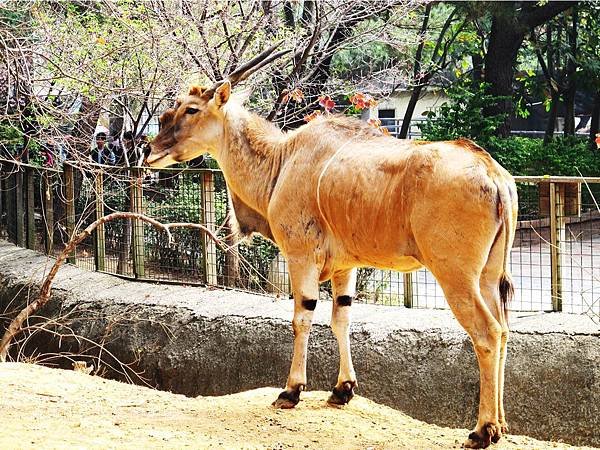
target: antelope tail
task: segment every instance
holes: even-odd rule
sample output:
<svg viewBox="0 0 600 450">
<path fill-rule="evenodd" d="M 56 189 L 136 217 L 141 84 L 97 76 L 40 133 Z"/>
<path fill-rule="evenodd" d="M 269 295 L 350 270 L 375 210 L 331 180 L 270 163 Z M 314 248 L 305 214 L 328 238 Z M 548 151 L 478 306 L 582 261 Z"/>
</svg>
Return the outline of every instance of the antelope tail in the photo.
<svg viewBox="0 0 600 450">
<path fill-rule="evenodd" d="M 503 260 L 503 271 L 499 281 L 499 292 L 505 318 L 507 318 L 507 308 L 514 295 L 514 285 L 508 267 L 510 253 L 514 237 L 515 227 L 512 214 L 513 208 L 513 197 L 516 198 L 516 192 L 510 184 L 505 182 L 499 186 L 499 203 L 498 207 L 504 233 L 505 238 Z"/>
</svg>

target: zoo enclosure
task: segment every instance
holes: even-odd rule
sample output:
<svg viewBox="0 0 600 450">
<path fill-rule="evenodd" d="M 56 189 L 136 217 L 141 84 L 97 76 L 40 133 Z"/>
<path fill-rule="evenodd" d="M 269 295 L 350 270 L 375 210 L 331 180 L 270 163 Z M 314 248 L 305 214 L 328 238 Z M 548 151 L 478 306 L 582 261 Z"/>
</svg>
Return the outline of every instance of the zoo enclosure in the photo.
<svg viewBox="0 0 600 450">
<path fill-rule="evenodd" d="M 221 171 L 209 169 L 174 169 L 116 168 L 87 163 L 83 164 L 65 163 L 62 170 L 41 168 L 8 160 L 0 160 L 0 226 L 10 240 L 17 245 L 56 255 L 74 231 L 82 228 L 100 216 L 117 210 L 143 213 L 163 222 L 182 222 L 203 223 L 234 249 L 226 253 L 198 230 L 185 229 L 174 231 L 176 245 L 169 246 L 164 234 L 137 220 L 119 220 L 102 225 L 70 255 L 69 262 L 86 269 L 105 272 L 133 279 L 198 284 L 284 295 L 290 292 L 285 261 L 273 245 L 261 238 L 253 238 L 253 245 L 235 244 L 228 228 L 223 225 L 229 211 L 226 187 Z M 517 294 L 510 309 L 525 311 L 548 310 L 600 314 L 600 214 L 595 198 L 600 198 L 600 178 L 544 177 L 516 177 L 520 196 L 518 227 L 510 263 Z M 442 291 L 428 271 L 420 270 L 409 274 L 365 268 L 358 272 L 358 298 L 368 303 L 436 308 L 447 307 Z"/>
</svg>

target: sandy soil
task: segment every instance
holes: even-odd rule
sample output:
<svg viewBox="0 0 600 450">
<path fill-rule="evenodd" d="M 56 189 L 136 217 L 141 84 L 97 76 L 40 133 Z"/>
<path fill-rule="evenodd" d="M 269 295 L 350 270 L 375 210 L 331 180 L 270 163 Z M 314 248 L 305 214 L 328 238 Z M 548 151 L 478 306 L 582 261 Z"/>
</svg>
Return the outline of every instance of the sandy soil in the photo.
<svg viewBox="0 0 600 450">
<path fill-rule="evenodd" d="M 469 432 L 430 425 L 411 418 L 400 412 L 359 397 L 343 408 L 328 407 L 325 402 L 328 392 L 306 392 L 295 410 L 276 410 L 269 405 L 279 392 L 277 388 L 264 388 L 227 396 L 190 398 L 108 380 L 78 372 L 60 370 L 25 364 L 0 363 L 0 405 L 2 429 L 0 433 L 0 449 L 62 449 L 66 448 L 131 449 L 166 448 L 323 449 L 337 448 L 360 449 L 439 449 L 458 448 Z M 511 449 L 576 448 L 563 444 L 542 442 L 526 437 L 509 435 L 492 449 Z"/>
</svg>

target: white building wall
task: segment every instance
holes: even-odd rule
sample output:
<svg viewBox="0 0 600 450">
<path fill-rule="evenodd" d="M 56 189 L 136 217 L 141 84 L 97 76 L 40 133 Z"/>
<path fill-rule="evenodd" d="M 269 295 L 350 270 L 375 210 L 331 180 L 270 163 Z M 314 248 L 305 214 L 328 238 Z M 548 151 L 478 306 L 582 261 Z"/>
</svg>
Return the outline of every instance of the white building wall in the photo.
<svg viewBox="0 0 600 450">
<path fill-rule="evenodd" d="M 378 113 L 379 109 L 396 109 L 395 118 L 402 119 L 407 107 L 411 95 L 411 91 L 403 91 L 394 94 L 388 98 L 382 99 L 374 109 L 372 117 L 378 117 Z M 432 91 L 427 91 L 419 100 L 417 104 L 413 115 L 413 119 L 424 118 L 423 112 L 436 108 L 442 105 L 448 98 L 444 92 L 440 88 Z"/>
<path fill-rule="evenodd" d="M 402 120 L 408 105 L 411 95 L 411 91 L 401 91 L 379 101 L 376 107 L 362 112 L 361 119 L 366 120 L 373 118 L 378 118 L 382 121 L 382 125 L 388 128 L 392 135 L 397 136 L 402 126 Z M 424 112 L 438 108 L 445 102 L 449 100 L 443 90 L 438 89 L 426 91 L 418 101 L 411 121 L 411 126 L 409 130 L 408 138 L 419 138 L 421 135 L 418 123 L 425 119 Z M 381 117 L 380 110 L 394 110 L 393 119 L 388 115 L 385 119 Z"/>
</svg>

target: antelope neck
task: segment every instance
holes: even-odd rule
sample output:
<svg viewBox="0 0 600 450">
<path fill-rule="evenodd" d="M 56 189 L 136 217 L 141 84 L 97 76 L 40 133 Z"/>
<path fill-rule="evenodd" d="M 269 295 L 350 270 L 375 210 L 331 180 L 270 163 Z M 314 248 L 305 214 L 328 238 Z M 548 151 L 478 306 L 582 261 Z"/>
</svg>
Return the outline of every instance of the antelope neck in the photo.
<svg viewBox="0 0 600 450">
<path fill-rule="evenodd" d="M 217 158 L 229 187 L 243 202 L 266 218 L 269 201 L 285 159 L 284 151 L 286 138 L 284 133 L 269 122 L 247 111 L 240 107 L 226 110 L 224 122 L 224 138 L 222 147 Z"/>
</svg>

